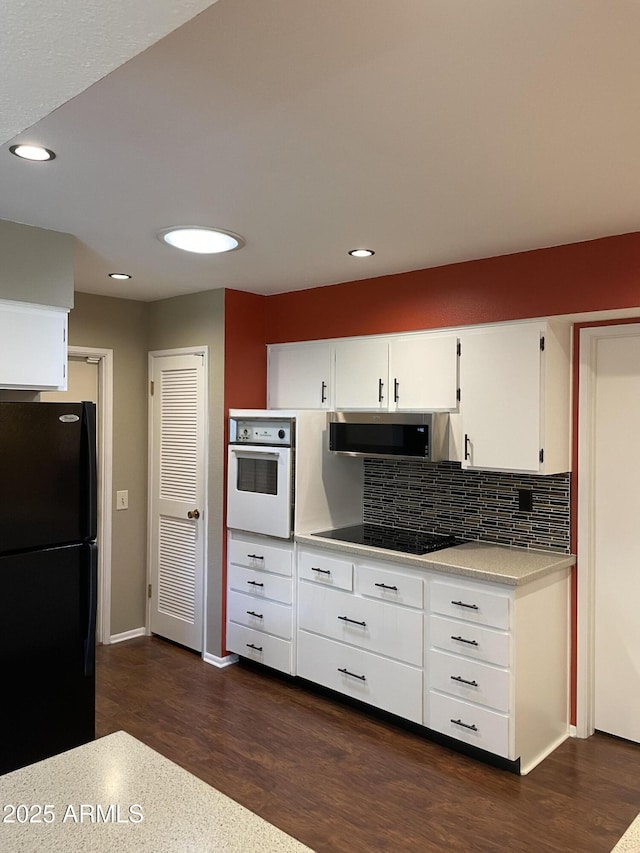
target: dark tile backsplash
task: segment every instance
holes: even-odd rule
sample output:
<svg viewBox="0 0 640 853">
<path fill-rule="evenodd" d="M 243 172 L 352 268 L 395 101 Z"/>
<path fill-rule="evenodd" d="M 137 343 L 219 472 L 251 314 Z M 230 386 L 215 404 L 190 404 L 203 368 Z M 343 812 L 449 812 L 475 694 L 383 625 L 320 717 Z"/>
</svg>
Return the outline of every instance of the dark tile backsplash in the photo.
<svg viewBox="0 0 640 853">
<path fill-rule="evenodd" d="M 570 474 L 545 476 L 462 470 L 459 463 L 447 462 L 430 464 L 409 460 L 383 460 L 366 458 L 364 462 L 364 497 L 363 516 L 365 522 L 436 533 L 455 533 L 467 539 L 551 550 L 567 554 L 570 550 Z M 520 511 L 519 506 L 519 490 L 531 491 L 532 511 Z M 525 505 L 530 495 L 522 495 Z"/>
</svg>

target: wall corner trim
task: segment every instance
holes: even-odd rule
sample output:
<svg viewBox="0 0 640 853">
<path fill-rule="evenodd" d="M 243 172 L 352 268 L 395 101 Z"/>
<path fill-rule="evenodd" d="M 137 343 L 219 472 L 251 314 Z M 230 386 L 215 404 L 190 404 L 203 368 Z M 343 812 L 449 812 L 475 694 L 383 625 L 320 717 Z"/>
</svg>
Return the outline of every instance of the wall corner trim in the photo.
<svg viewBox="0 0 640 853">
<path fill-rule="evenodd" d="M 237 663 L 239 659 L 238 655 L 234 654 L 228 654 L 224 657 L 220 657 L 206 652 L 203 655 L 203 661 L 218 668 L 223 668 Z"/>
<path fill-rule="evenodd" d="M 142 636 L 146 636 L 147 632 L 145 627 L 134 629 L 113 635 L 110 638 L 110 644 L 118 643 L 124 641 Z"/>
</svg>

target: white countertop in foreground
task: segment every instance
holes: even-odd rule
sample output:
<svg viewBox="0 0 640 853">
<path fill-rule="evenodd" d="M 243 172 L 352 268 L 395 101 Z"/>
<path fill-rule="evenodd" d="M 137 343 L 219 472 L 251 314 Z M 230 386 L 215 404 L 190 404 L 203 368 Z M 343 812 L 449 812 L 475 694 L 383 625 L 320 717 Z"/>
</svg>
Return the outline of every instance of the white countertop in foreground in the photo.
<svg viewBox="0 0 640 853">
<path fill-rule="evenodd" d="M 528 583 L 560 569 L 572 566 L 575 562 L 575 556 L 535 550 L 511 546 L 494 545 L 480 542 L 469 542 L 422 556 L 407 554 L 379 548 L 339 541 L 309 534 L 297 534 L 294 539 L 299 543 L 327 549 L 360 557 L 382 559 L 424 570 L 431 570 L 516 586 Z"/>
<path fill-rule="evenodd" d="M 114 853 L 243 853 L 309 853 L 310 849 L 124 732 L 117 732 L 91 743 L 0 777 L 0 805 L 3 811 L 0 826 L 0 850 L 4 853 Z M 28 814 L 22 808 L 14 812 L 15 823 L 6 823 L 12 806 L 31 806 L 28 815 L 33 822 L 22 823 Z"/>
<path fill-rule="evenodd" d="M 638 815 L 628 828 L 622 837 L 613 849 L 611 853 L 636 853 L 640 848 L 640 815 Z"/>
</svg>

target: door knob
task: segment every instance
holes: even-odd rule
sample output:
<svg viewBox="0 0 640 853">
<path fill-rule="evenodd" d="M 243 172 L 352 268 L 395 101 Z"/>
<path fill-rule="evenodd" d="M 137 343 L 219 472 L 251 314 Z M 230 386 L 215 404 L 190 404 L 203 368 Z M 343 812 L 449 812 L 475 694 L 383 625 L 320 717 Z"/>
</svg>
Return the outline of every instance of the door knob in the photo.
<svg viewBox="0 0 640 853">
<path fill-rule="evenodd" d="M 196 510 L 186 512 L 189 519 L 197 519 L 200 517 L 200 513 L 198 509 L 194 509 Z"/>
</svg>

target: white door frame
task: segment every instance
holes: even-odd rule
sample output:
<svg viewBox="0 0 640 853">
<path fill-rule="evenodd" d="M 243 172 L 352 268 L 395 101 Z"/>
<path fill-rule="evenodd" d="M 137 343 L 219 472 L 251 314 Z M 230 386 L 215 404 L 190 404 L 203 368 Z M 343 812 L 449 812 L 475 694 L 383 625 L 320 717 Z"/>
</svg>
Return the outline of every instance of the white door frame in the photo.
<svg viewBox="0 0 640 853">
<path fill-rule="evenodd" d="M 613 319 L 609 325 L 580 328 L 579 394 L 578 405 L 578 493 L 577 498 L 578 520 L 577 625 L 577 683 L 576 730 L 578 737 L 588 737 L 595 732 L 595 580 L 596 575 L 594 534 L 595 528 L 595 462 L 594 458 L 595 448 L 594 422 L 595 412 L 595 377 L 597 346 L 599 340 L 606 338 L 640 335 L 640 323 L 617 323 Z"/>
<path fill-rule="evenodd" d="M 98 386 L 97 429 L 99 437 L 97 462 L 99 491 L 98 496 L 98 609 L 97 640 L 105 644 L 111 644 L 111 583 L 112 491 L 113 441 L 113 350 L 69 345 L 68 356 L 96 360 L 98 367 Z"/>
<path fill-rule="evenodd" d="M 206 655 L 207 622 L 208 558 L 208 521 L 209 515 L 208 496 L 209 428 L 209 349 L 207 345 L 151 351 L 148 352 L 148 389 L 153 375 L 153 359 L 158 357 L 186 355 L 202 355 L 205 369 L 204 398 L 205 430 L 204 453 L 204 506 L 203 579 L 202 605 L 203 609 L 202 620 L 202 647 L 201 658 Z M 147 506 L 147 588 L 151 581 L 151 567 L 152 539 L 154 527 L 152 511 L 153 501 L 153 441 L 153 401 L 151 395 L 148 391 L 148 482 L 147 491 L 148 495 Z M 151 599 L 147 598 L 145 635 L 151 635 Z"/>
</svg>

